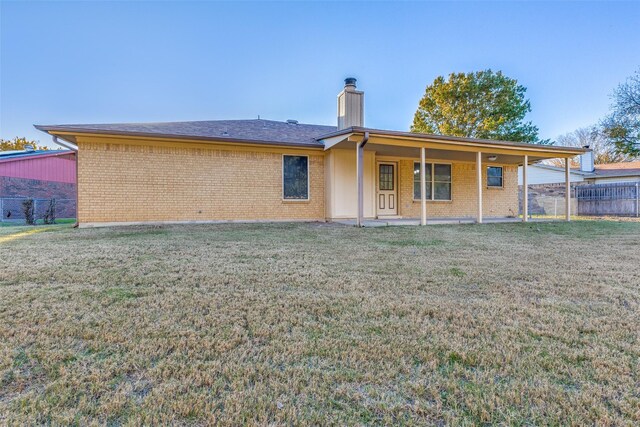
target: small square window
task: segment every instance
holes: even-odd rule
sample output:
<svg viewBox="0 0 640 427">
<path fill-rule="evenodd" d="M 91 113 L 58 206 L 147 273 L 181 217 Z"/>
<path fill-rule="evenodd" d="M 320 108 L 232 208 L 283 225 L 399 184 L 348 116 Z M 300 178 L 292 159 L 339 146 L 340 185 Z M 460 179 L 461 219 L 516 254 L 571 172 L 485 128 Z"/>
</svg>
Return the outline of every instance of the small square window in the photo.
<svg viewBox="0 0 640 427">
<path fill-rule="evenodd" d="M 503 187 L 503 167 L 497 167 L 491 166 L 487 168 L 487 187 Z"/>
</svg>

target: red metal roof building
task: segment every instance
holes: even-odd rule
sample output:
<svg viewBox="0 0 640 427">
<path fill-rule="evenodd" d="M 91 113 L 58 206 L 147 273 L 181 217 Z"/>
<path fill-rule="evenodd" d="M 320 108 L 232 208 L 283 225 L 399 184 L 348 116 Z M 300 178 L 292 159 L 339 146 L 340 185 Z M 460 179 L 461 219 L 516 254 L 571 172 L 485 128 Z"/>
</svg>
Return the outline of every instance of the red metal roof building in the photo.
<svg viewBox="0 0 640 427">
<path fill-rule="evenodd" d="M 14 151 L 0 152 L 0 176 L 18 178 L 47 181 L 70 183 L 74 184 L 76 175 L 75 152 L 68 150 L 32 150 L 30 151 Z"/>
<path fill-rule="evenodd" d="M 37 217 L 41 215 L 51 199 L 57 199 L 57 213 L 59 218 L 68 218 L 75 217 L 76 203 L 76 153 L 71 150 L 24 150 L 20 151 L 0 151 L 0 208 L 3 221 L 23 219 L 22 208 L 22 201 L 28 198 L 35 200 Z"/>
</svg>

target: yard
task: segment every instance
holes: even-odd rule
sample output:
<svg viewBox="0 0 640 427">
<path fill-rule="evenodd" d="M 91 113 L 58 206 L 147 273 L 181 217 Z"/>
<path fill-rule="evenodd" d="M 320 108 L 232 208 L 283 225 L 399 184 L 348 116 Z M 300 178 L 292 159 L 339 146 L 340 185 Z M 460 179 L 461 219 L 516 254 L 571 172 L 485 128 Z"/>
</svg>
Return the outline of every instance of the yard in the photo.
<svg viewBox="0 0 640 427">
<path fill-rule="evenodd" d="M 0 424 L 277 424 L 486 424 L 640 424 L 640 222 L 578 221 L 567 223 L 498 224 L 360 229 L 330 224 L 237 224 L 95 229 L 5 227 L 0 229 Z"/>
</svg>

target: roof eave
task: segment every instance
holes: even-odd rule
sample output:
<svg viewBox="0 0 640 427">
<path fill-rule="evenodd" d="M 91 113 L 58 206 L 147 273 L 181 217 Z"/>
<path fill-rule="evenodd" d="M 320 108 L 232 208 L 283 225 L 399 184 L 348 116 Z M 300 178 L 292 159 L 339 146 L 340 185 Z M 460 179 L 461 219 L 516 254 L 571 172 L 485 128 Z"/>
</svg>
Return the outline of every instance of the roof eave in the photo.
<svg viewBox="0 0 640 427">
<path fill-rule="evenodd" d="M 35 128 L 51 135 L 55 135 L 63 138 L 70 137 L 73 143 L 77 145 L 75 135 L 97 135 L 101 136 L 132 137 L 150 139 L 175 139 L 200 142 L 213 142 L 236 143 L 266 146 L 297 147 L 300 148 L 319 149 L 323 149 L 324 145 L 320 143 L 314 144 L 279 141 L 257 140 L 233 138 L 216 137 L 194 136 L 175 134 L 166 134 L 156 133 L 102 130 L 56 126 L 34 125 Z"/>
<path fill-rule="evenodd" d="M 640 172 L 624 174 L 622 173 L 610 174 L 600 174 L 597 172 L 590 177 L 597 178 L 619 178 L 640 177 Z"/>
<path fill-rule="evenodd" d="M 316 138 L 322 140 L 342 135 L 353 134 L 364 134 L 364 132 L 369 132 L 371 138 L 377 136 L 404 139 L 413 139 L 427 142 L 454 143 L 473 145 L 481 147 L 486 147 L 495 146 L 500 147 L 521 148 L 531 151 L 535 151 L 573 156 L 581 154 L 592 150 L 582 148 L 558 146 L 550 146 L 517 142 L 456 137 L 409 132 L 383 130 L 360 127 L 350 127 Z"/>
</svg>

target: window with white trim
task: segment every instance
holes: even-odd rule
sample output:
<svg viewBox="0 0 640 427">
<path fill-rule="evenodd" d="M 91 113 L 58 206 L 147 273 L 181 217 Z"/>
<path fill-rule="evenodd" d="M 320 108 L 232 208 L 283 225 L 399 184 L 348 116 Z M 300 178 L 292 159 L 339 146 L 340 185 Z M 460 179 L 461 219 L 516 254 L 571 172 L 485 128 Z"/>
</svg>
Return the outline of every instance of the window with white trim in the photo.
<svg viewBox="0 0 640 427">
<path fill-rule="evenodd" d="M 496 187 L 503 188 L 503 167 L 489 166 L 487 169 L 487 187 Z"/>
<path fill-rule="evenodd" d="M 309 200 L 309 193 L 308 156 L 283 155 L 283 198 L 289 200 Z"/>
<path fill-rule="evenodd" d="M 436 200 L 447 201 L 451 200 L 451 186 L 452 181 L 451 164 L 425 163 L 426 195 L 426 200 Z M 420 162 L 414 162 L 414 200 L 421 200 L 420 177 Z"/>
</svg>

